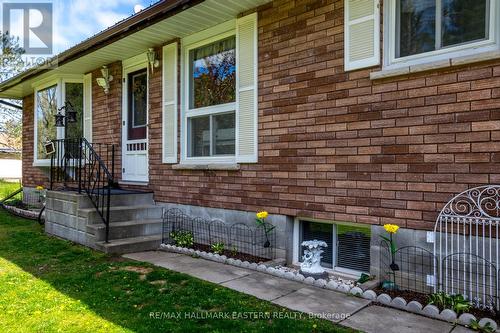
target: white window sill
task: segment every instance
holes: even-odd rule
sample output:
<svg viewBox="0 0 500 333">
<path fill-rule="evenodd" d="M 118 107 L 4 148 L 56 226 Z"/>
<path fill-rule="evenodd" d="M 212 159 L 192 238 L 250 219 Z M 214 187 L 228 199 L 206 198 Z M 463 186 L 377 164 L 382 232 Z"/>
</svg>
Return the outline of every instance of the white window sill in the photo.
<svg viewBox="0 0 500 333">
<path fill-rule="evenodd" d="M 32 166 L 35 167 L 50 167 L 50 160 L 45 160 L 47 161 L 41 160 L 39 161 L 37 161 L 33 162 Z"/>
<path fill-rule="evenodd" d="M 147 181 L 135 181 L 123 180 L 119 180 L 118 183 L 119 185 L 123 185 L 140 186 L 148 186 L 149 182 Z"/>
<path fill-rule="evenodd" d="M 240 170 L 240 166 L 239 164 L 231 163 L 217 163 L 205 164 L 201 163 L 197 164 L 185 163 L 179 163 L 181 164 L 176 164 L 172 166 L 172 169 L 177 170 L 217 170 L 236 171 Z"/>
<path fill-rule="evenodd" d="M 370 80 L 376 80 L 388 78 L 433 70 L 457 66 L 465 65 L 473 63 L 498 59 L 500 58 L 500 51 L 490 51 L 467 56 L 458 57 L 426 63 L 406 66 L 403 67 L 393 68 L 388 67 L 376 72 L 370 72 Z"/>
</svg>

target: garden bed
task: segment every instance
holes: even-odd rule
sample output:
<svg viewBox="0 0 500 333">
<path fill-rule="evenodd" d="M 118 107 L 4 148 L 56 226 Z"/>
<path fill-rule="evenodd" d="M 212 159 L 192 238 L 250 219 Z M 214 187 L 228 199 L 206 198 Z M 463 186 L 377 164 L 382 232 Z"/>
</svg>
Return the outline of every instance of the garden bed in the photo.
<svg viewBox="0 0 500 333">
<path fill-rule="evenodd" d="M 229 250 L 225 249 L 220 253 L 218 254 L 223 255 L 224 255 L 229 258 L 238 259 L 242 261 L 246 261 L 250 262 L 261 263 L 269 261 L 269 259 L 255 256 L 248 254 L 240 252 L 236 252 Z M 213 251 L 210 246 L 204 244 L 194 243 L 192 247 L 191 248 L 195 250 L 203 251 L 208 252 L 213 252 Z"/>
<path fill-rule="evenodd" d="M 400 297 L 408 301 L 417 301 L 425 307 L 429 302 L 429 295 L 426 294 L 408 290 L 387 290 L 380 287 L 373 289 L 378 295 L 383 293 L 388 294 L 391 298 Z M 477 318 L 490 318 L 496 321 L 500 326 L 500 318 L 498 318 L 494 312 L 487 310 L 480 309 L 472 307 L 465 312 L 473 315 Z M 437 306 L 440 311 L 444 310 L 444 308 Z"/>
</svg>

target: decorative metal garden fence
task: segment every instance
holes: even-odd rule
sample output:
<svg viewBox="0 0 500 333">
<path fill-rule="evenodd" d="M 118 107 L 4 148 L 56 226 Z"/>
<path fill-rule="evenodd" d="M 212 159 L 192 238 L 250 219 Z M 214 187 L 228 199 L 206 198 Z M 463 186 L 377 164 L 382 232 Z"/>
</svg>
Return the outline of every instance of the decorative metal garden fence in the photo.
<svg viewBox="0 0 500 333">
<path fill-rule="evenodd" d="M 394 262 L 399 266 L 399 270 L 391 270 L 390 265 L 392 260 L 389 248 L 385 243 L 381 243 L 380 271 L 382 279 L 390 279 L 398 288 L 425 293 L 442 291 L 448 294 L 460 294 L 473 303 L 475 307 L 500 311 L 498 274 L 498 268 L 500 256 L 499 239 L 500 205 L 500 185 L 494 185 L 477 187 L 463 192 L 454 197 L 444 206 L 437 219 L 434 231 L 435 236 L 433 253 L 425 249 L 413 246 L 409 246 L 398 249 L 394 255 Z"/>
<path fill-rule="evenodd" d="M 432 293 L 434 286 L 434 268 L 436 265 L 436 257 L 429 251 L 423 248 L 415 246 L 407 246 L 397 249 L 394 255 L 394 262 L 397 266 L 398 270 L 392 270 L 390 266 L 392 262 L 389 248 L 385 242 L 381 242 L 380 270 L 382 279 L 390 281 L 398 288 L 404 290 L 408 290 L 423 293 Z"/>
<path fill-rule="evenodd" d="M 213 252 L 213 246 L 218 246 L 222 253 L 227 256 L 254 262 L 260 262 L 275 259 L 276 251 L 276 233 L 272 225 L 267 223 L 260 226 L 249 226 L 243 223 L 238 223 L 230 225 L 219 219 L 209 219 L 198 217 L 192 217 L 186 214 L 180 209 L 173 208 L 163 212 L 162 244 L 176 244 L 175 233 L 182 232 L 188 233 L 192 238 L 192 243 L 191 247 L 208 252 Z"/>
<path fill-rule="evenodd" d="M 441 290 L 451 294 L 461 293 L 468 299 L 482 307 L 489 308 L 493 306 L 498 310 L 498 274 L 497 269 L 499 258 L 500 185 L 489 185 L 469 189 L 457 195 L 446 204 L 438 216 L 435 226 L 435 234 L 434 253 L 438 259 L 438 264 L 435 268 L 435 272 L 440 272 L 440 279 L 435 288 L 436 291 Z"/>
</svg>

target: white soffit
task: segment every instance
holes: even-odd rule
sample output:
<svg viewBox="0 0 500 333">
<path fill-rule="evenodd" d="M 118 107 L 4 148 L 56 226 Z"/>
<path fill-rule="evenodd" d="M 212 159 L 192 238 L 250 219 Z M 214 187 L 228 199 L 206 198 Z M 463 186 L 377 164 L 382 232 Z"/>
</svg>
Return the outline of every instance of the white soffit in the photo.
<svg viewBox="0 0 500 333">
<path fill-rule="evenodd" d="M 32 83 L 57 73 L 70 74 L 84 74 L 109 63 L 121 61 L 145 52 L 149 47 L 162 45 L 172 39 L 185 37 L 213 26 L 235 18 L 239 14 L 267 3 L 272 0 L 207 0 L 180 13 L 152 25 L 88 54 L 63 65 L 51 71 L 42 74 L 33 79 L 28 80 L 4 92 L 0 95 L 20 96 L 30 94 L 32 90 Z"/>
</svg>

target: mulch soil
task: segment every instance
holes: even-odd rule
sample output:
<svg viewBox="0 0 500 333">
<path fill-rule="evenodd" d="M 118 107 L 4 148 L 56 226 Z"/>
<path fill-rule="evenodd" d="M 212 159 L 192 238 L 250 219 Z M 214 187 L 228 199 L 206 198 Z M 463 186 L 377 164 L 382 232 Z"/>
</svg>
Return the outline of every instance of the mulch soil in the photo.
<svg viewBox="0 0 500 333">
<path fill-rule="evenodd" d="M 237 252 L 230 251 L 225 249 L 221 254 L 221 255 L 225 255 L 226 257 L 235 259 L 239 259 L 242 261 L 247 261 L 251 263 L 253 262 L 256 263 L 260 263 L 265 262 L 270 260 L 265 258 L 255 256 L 248 254 Z M 203 251 L 208 252 L 213 252 L 209 245 L 194 243 L 192 247 L 195 250 Z"/>
</svg>

